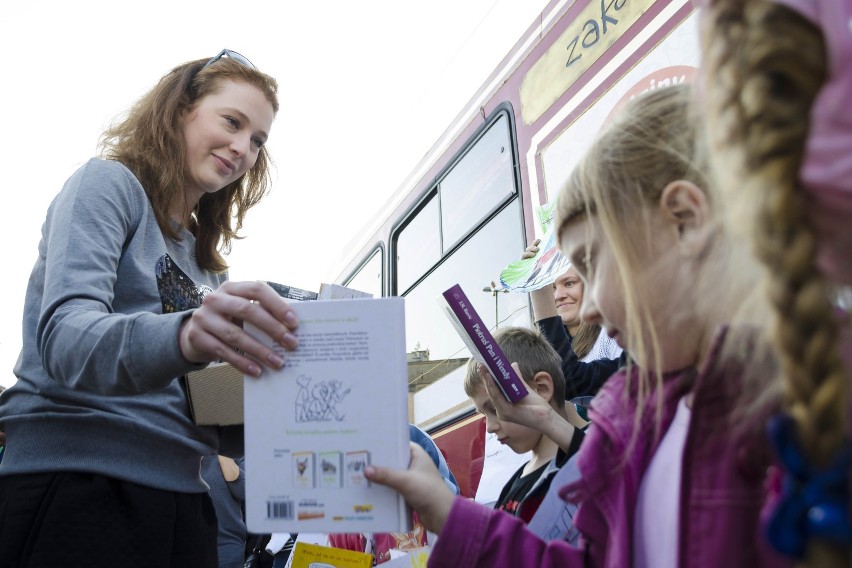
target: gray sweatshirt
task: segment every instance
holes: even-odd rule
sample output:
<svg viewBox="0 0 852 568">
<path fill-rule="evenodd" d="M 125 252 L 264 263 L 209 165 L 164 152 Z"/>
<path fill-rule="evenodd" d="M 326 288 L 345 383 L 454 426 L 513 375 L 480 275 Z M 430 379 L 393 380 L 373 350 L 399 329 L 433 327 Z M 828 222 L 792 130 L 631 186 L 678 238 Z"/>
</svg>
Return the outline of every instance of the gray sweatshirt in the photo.
<svg viewBox="0 0 852 568">
<path fill-rule="evenodd" d="M 77 471 L 97 473 L 160 489 L 184 492 L 203 492 L 208 490 L 199 473 L 201 456 L 214 454 L 220 443 L 220 429 L 193 425 L 181 376 L 202 367 L 185 361 L 178 347 L 178 331 L 182 321 L 209 291 L 219 286 L 227 276 L 200 269 L 195 260 L 195 238 L 183 230 L 180 243 L 163 236 L 142 185 L 124 165 L 113 161 L 92 159 L 72 175 L 48 209 L 37 259 L 28 282 L 23 317 L 23 347 L 14 371 L 18 381 L 0 396 L 0 425 L 8 439 L 0 475 L 38 472 Z"/>
</svg>

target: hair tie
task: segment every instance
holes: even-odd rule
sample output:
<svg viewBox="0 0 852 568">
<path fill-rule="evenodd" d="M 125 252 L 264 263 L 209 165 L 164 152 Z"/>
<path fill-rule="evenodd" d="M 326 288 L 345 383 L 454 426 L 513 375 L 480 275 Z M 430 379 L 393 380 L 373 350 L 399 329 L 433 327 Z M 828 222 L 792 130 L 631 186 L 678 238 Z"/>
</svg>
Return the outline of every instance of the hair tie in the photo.
<svg viewBox="0 0 852 568">
<path fill-rule="evenodd" d="M 818 470 L 809 464 L 799 444 L 796 423 L 788 414 L 782 414 L 771 418 L 768 428 L 770 440 L 785 470 L 780 498 L 771 514 L 767 527 L 767 536 L 772 546 L 782 553 L 802 559 L 809 538 L 820 538 L 848 548 L 852 544 L 852 525 L 849 514 L 850 499 L 849 476 L 852 459 L 852 449 L 847 441 L 827 469 Z"/>
</svg>

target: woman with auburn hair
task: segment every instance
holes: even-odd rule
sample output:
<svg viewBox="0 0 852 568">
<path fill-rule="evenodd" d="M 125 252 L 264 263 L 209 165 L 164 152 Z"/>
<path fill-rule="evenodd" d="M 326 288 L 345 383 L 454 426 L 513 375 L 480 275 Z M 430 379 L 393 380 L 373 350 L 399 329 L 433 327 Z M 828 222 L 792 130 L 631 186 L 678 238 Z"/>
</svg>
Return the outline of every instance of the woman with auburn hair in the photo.
<svg viewBox="0 0 852 568">
<path fill-rule="evenodd" d="M 101 157 L 89 160 L 68 179 L 48 210 L 25 301 L 22 351 L 14 370 L 18 381 L 0 397 L 0 426 L 10 437 L 0 471 L 0 556 L 6 566 L 56 566 L 217 567 L 217 523 L 208 488 L 200 476 L 201 456 L 242 452 L 242 429 L 195 426 L 190 413 L 182 376 L 221 359 L 252 377 L 283 364 L 282 358 L 243 331 L 242 322 L 251 322 L 288 349 L 294 348 L 297 321 L 291 309 L 268 285 L 257 282 L 227 282 L 225 254 L 248 209 L 257 204 L 267 190 L 269 161 L 265 146 L 278 106 L 276 82 L 235 51 L 224 50 L 214 57 L 187 62 L 174 68 L 116 124 L 103 133 Z"/>
</svg>

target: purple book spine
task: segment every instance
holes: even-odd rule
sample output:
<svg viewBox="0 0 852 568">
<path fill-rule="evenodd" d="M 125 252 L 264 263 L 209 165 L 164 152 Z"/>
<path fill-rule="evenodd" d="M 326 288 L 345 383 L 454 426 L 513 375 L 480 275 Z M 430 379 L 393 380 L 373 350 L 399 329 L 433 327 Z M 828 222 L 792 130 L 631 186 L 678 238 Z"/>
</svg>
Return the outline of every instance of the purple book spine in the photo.
<svg viewBox="0 0 852 568">
<path fill-rule="evenodd" d="M 457 284 L 442 293 L 444 299 L 469 339 L 468 347 L 473 346 L 478 352 L 479 357 L 488 367 L 493 377 L 506 398 L 514 404 L 524 398 L 527 394 L 526 386 L 518 375 L 497 343 L 471 304 L 460 286 Z"/>
</svg>

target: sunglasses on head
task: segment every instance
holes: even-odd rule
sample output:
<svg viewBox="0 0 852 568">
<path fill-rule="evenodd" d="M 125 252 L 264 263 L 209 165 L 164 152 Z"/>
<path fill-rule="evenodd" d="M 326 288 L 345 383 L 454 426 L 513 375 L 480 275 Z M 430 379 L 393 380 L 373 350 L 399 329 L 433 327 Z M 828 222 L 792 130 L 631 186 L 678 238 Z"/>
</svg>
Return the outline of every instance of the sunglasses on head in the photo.
<svg viewBox="0 0 852 568">
<path fill-rule="evenodd" d="M 235 61 L 251 69 L 257 69 L 246 57 L 235 51 L 227 49 L 223 49 L 220 53 L 211 58 L 202 68 L 203 69 L 208 67 L 223 58 L 233 59 Z"/>
</svg>

